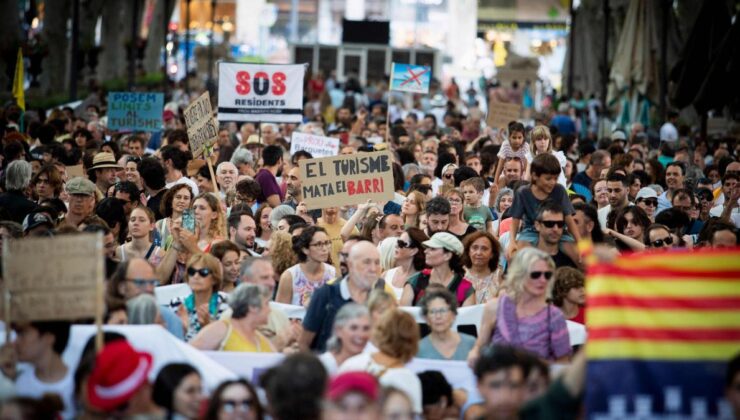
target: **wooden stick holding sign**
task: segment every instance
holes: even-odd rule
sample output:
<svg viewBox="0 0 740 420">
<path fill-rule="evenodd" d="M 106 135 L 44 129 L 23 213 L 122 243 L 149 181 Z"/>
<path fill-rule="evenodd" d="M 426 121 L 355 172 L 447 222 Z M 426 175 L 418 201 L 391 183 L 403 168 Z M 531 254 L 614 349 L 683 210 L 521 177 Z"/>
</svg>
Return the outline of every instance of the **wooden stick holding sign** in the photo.
<svg viewBox="0 0 740 420">
<path fill-rule="evenodd" d="M 214 194 L 218 194 L 219 190 L 219 189 L 214 171 L 212 161 L 212 153 L 208 155 L 208 150 L 206 146 L 204 146 L 204 152 L 203 150 L 204 158 L 207 154 L 206 160 L 214 190 Z"/>
<path fill-rule="evenodd" d="M 217 140 L 218 136 L 218 122 L 214 117 L 208 92 L 205 92 L 186 108 L 183 114 L 186 122 L 190 148 L 195 158 L 202 156 L 207 157 L 207 147 L 211 147 Z"/>
</svg>

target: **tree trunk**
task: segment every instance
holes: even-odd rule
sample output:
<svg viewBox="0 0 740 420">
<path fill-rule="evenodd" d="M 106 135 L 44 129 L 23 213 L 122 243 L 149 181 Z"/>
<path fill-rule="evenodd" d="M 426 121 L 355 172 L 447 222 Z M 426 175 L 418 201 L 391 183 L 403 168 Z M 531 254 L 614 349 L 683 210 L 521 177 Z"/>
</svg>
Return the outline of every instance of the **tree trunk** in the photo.
<svg viewBox="0 0 740 420">
<path fill-rule="evenodd" d="M 153 73 L 161 71 L 161 60 L 165 34 L 164 19 L 164 12 L 170 19 L 174 10 L 177 0 L 157 0 L 149 29 L 146 48 L 144 56 L 143 66 L 145 73 Z"/>
<path fill-rule="evenodd" d="M 0 0 L 0 16 L 3 16 L 2 23 L 0 26 L 0 86 L 4 92 L 10 92 L 14 74 L 17 52 L 21 42 L 21 31 L 18 6 L 18 1 L 14 0 Z"/>
<path fill-rule="evenodd" d="M 44 27 L 42 35 L 42 40 L 48 44 L 48 54 L 45 58 L 42 65 L 41 82 L 42 91 L 45 95 L 54 94 L 66 91 L 69 71 L 68 60 L 69 51 L 68 47 L 67 24 L 71 14 L 71 4 L 69 0 L 59 0 L 53 1 L 45 2 L 45 10 Z"/>
<path fill-rule="evenodd" d="M 133 2 L 126 0 L 109 0 L 104 3 L 102 14 L 102 19 L 101 50 L 100 63 L 98 66 L 98 78 L 101 82 L 117 78 L 121 78 L 125 76 L 127 71 L 127 46 L 130 38 L 131 14 L 133 11 Z"/>
<path fill-rule="evenodd" d="M 95 31 L 98 20 L 100 18 L 104 2 L 103 0 L 82 0 L 80 6 L 79 39 L 79 48 L 80 58 L 79 62 L 81 67 L 79 74 L 85 79 L 89 76 L 95 76 L 91 73 L 95 65 L 91 60 L 97 61 L 95 51 L 96 47 L 95 40 Z"/>
</svg>

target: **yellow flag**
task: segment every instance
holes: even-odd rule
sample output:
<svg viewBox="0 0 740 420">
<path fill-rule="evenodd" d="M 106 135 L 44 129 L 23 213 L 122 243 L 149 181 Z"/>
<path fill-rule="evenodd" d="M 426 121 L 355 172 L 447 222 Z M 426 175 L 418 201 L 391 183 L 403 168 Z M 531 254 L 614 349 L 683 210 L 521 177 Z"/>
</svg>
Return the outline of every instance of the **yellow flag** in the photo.
<svg viewBox="0 0 740 420">
<path fill-rule="evenodd" d="M 13 84 L 12 93 L 16 100 L 19 107 L 25 112 L 24 78 L 24 74 L 23 57 L 21 48 L 19 48 L 18 53 Z"/>
</svg>

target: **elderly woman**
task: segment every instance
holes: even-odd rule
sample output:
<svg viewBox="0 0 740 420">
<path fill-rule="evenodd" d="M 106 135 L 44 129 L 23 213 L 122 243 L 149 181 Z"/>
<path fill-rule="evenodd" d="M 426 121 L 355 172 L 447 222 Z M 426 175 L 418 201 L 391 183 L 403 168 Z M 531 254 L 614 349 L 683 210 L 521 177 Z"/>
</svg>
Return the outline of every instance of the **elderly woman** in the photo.
<svg viewBox="0 0 740 420">
<path fill-rule="evenodd" d="M 563 314 L 558 308 L 548 302 L 548 289 L 555 267 L 553 260 L 548 254 L 536 248 L 528 247 L 517 252 L 510 265 L 506 278 L 506 294 L 485 304 L 483 317 L 476 344 L 468 356 L 469 363 L 474 363 L 478 358 L 481 349 L 490 344 L 506 344 L 523 348 L 536 354 L 541 358 L 558 363 L 568 362 L 571 352 L 568 331 Z"/>
<path fill-rule="evenodd" d="M 336 375 L 337 371 L 347 359 L 359 354 L 364 350 L 370 337 L 371 328 L 369 311 L 367 307 L 354 303 L 343 305 L 334 318 L 333 333 L 327 342 L 327 351 L 320 356 L 319 358 L 330 376 Z"/>
<path fill-rule="evenodd" d="M 449 218 L 449 223 L 447 231 L 451 233 L 461 240 L 468 235 L 477 231 L 474 227 L 465 222 L 463 211 L 464 196 L 460 190 L 455 188 L 451 188 L 444 193 L 444 197 L 449 201 L 451 211 Z"/>
<path fill-rule="evenodd" d="M 464 248 L 462 243 L 452 234 L 445 232 L 437 232 L 428 240 L 424 242 L 426 265 L 432 268 L 423 270 L 407 280 L 400 302 L 401 306 L 418 306 L 429 284 L 439 284 L 445 287 L 455 295 L 458 306 L 467 306 L 475 303 L 475 290 L 471 282 L 464 278 L 464 270 L 460 260 Z"/>
<path fill-rule="evenodd" d="M 461 260 L 462 265 L 465 267 L 465 278 L 470 281 L 475 289 L 475 297 L 476 304 L 481 304 L 485 303 L 491 299 L 497 298 L 502 288 L 498 272 L 498 267 L 501 247 L 498 241 L 488 232 L 477 231 L 468 236 L 463 243 L 464 247 L 464 251 Z"/>
<path fill-rule="evenodd" d="M 216 321 L 201 330 L 190 342 L 193 346 L 201 350 L 237 351 L 242 352 L 275 352 L 274 348 L 268 339 L 259 332 L 259 328 L 267 323 L 270 312 L 270 304 L 271 293 L 266 287 L 252 284 L 242 284 L 236 288 L 229 298 L 229 305 L 232 310 L 231 318 Z"/>
<path fill-rule="evenodd" d="M 293 251 L 297 254 L 299 262 L 281 274 L 276 298 L 276 302 L 303 306 L 307 307 L 314 292 L 330 280 L 336 278 L 336 271 L 333 265 L 328 264 L 332 243 L 325 229 L 317 226 L 311 226 L 304 229 L 301 234 L 293 238 Z"/>
<path fill-rule="evenodd" d="M 399 309 L 395 309 L 386 313 L 374 327 L 372 337 L 378 348 L 377 352 L 359 354 L 345 361 L 339 369 L 339 373 L 354 371 L 366 371 L 377 377 L 382 387 L 392 386 L 402 390 L 410 397 L 413 403 L 414 412 L 418 414 L 422 413 L 422 392 L 421 383 L 416 374 L 404 366 L 417 354 L 420 338 L 418 325 L 411 315 Z"/>
<path fill-rule="evenodd" d="M 401 212 L 401 216 L 403 219 L 405 227 L 419 227 L 420 217 L 424 212 L 425 206 L 427 199 L 425 195 L 418 191 L 412 191 L 407 196 L 402 206 Z"/>
<path fill-rule="evenodd" d="M 148 294 L 141 294 L 131 299 L 126 302 L 127 318 L 129 325 L 147 325 L 154 324 L 165 325 L 158 305 L 155 298 L 152 294 Z"/>
<path fill-rule="evenodd" d="M 476 341 L 475 337 L 455 331 L 453 327 L 457 313 L 457 303 L 454 295 L 441 286 L 429 287 L 422 303 L 422 314 L 432 332 L 419 343 L 419 350 L 416 356 L 420 358 L 446 360 L 466 360 L 468 354 L 474 346 Z"/>
<path fill-rule="evenodd" d="M 222 275 L 220 261 L 210 254 L 194 254 L 188 262 L 186 272 L 186 281 L 193 293 L 184 298 L 174 298 L 170 305 L 180 318 L 186 331 L 185 337 L 187 342 L 194 338 L 201 328 L 218 319 L 223 312 L 228 308 L 227 302 L 227 295 L 219 291 L 222 283 Z"/>
<path fill-rule="evenodd" d="M 395 257 L 397 246 L 398 237 L 391 236 L 384 239 L 377 244 L 377 246 L 380 256 L 381 270 L 385 272 L 395 267 Z"/>
<path fill-rule="evenodd" d="M 425 266 L 425 257 L 422 243 L 429 239 L 422 229 L 413 228 L 409 228 L 398 238 L 394 238 L 396 245 L 394 256 L 395 267 L 386 271 L 383 275 L 385 281 L 393 290 L 397 300 L 401 299 L 407 280 L 422 270 Z"/>
<path fill-rule="evenodd" d="M 499 225 L 502 220 L 504 214 L 511 206 L 513 202 L 514 196 L 514 191 L 510 188 L 502 188 L 496 196 L 494 211 L 498 219 L 493 222 L 493 234 L 498 237 L 499 235 Z"/>
</svg>

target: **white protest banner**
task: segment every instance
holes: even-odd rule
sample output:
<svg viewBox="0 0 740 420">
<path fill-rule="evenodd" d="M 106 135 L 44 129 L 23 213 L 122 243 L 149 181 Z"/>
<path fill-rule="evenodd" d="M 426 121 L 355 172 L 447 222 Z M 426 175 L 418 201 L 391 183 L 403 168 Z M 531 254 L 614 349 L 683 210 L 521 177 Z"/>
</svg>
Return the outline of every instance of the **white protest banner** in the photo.
<svg viewBox="0 0 740 420">
<path fill-rule="evenodd" d="M 293 132 L 291 140 L 291 145 L 290 154 L 292 155 L 299 150 L 303 150 L 310 153 L 315 158 L 334 156 L 338 156 L 340 139 L 335 138 L 319 136 L 308 133 Z"/>
<path fill-rule="evenodd" d="M 488 113 L 486 121 L 487 125 L 492 128 L 507 128 L 509 123 L 509 122 L 518 120 L 521 115 L 521 104 L 515 104 L 492 101 L 489 105 Z"/>
<path fill-rule="evenodd" d="M 186 123 L 188 136 L 191 150 L 195 159 L 204 154 L 204 147 L 209 147 L 218 139 L 218 123 L 213 116 L 209 93 L 206 91 L 186 108 L 183 113 Z"/>
<path fill-rule="evenodd" d="M 281 65 L 234 63 L 220 62 L 219 67 L 218 108 L 218 120 L 223 121 L 268 122 L 301 123 L 303 115 L 303 84 L 306 66 L 302 64 Z"/>
<path fill-rule="evenodd" d="M 394 199 L 394 191 L 392 165 L 392 157 L 389 151 L 384 151 L 311 159 L 301 159 L 300 168 L 304 201 L 308 210 L 363 203 L 370 199 L 376 202 L 388 201 Z"/>
<path fill-rule="evenodd" d="M 101 293 L 105 276 L 101 234 L 78 234 L 76 235 L 62 235 L 50 238 L 28 238 L 3 242 L 3 276 L 6 293 L 10 294 L 11 310 L 10 319 L 20 321 L 68 320 L 97 317 L 103 310 Z"/>
</svg>

